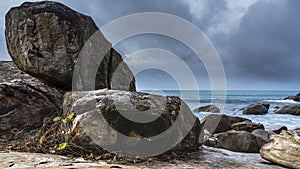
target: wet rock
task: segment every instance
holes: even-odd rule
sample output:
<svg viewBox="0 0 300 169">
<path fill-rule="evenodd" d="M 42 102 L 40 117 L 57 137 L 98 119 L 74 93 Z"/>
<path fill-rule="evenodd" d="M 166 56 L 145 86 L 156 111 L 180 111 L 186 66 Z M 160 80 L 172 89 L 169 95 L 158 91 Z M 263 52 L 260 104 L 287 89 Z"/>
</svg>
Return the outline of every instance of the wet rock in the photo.
<svg viewBox="0 0 300 169">
<path fill-rule="evenodd" d="M 261 147 L 265 142 L 260 138 L 249 132 L 243 131 L 234 131 L 232 130 L 227 132 L 216 134 L 214 136 L 217 140 L 217 142 L 216 147 L 225 149 L 237 152 L 256 153 L 258 153 Z"/>
<path fill-rule="evenodd" d="M 298 115 L 299 117 L 300 113 L 300 104 L 293 104 L 289 105 L 286 105 L 276 110 L 275 113 L 280 114 L 285 114 Z"/>
<path fill-rule="evenodd" d="M 192 111 L 196 113 L 203 112 L 207 112 L 216 113 L 220 113 L 220 110 L 217 106 L 213 105 L 205 105 L 207 106 L 203 106 L 195 109 Z"/>
<path fill-rule="evenodd" d="M 60 3 L 47 1 L 41 2 L 24 2 L 21 6 L 12 8 L 7 14 L 5 18 L 6 22 L 6 30 L 5 32 L 7 45 L 10 56 L 19 69 L 42 81 L 64 90 L 71 90 L 72 88 L 76 90 L 87 90 L 104 88 L 135 91 L 135 81 L 133 75 L 118 53 L 112 48 L 110 42 L 108 42 L 90 17 L 77 12 Z M 113 80 L 114 74 L 117 74 L 118 80 Z M 116 73 L 118 65 L 120 67 Z M 73 77 L 73 71 L 76 76 Z"/>
<path fill-rule="evenodd" d="M 61 130 L 70 131 L 72 136 L 71 140 L 77 144 L 88 149 L 90 147 L 99 147 L 114 152 L 122 152 L 127 155 L 132 156 L 140 156 L 158 153 L 163 153 L 165 148 L 175 150 L 187 151 L 196 150 L 199 146 L 198 140 L 201 129 L 201 125 L 197 117 L 196 118 L 185 103 L 177 97 L 166 97 L 141 93 L 111 90 L 101 90 L 86 92 L 75 92 L 66 94 L 64 105 L 64 112 L 63 116 L 66 117 L 75 112 L 76 117 L 69 126 L 62 125 Z"/>
<path fill-rule="evenodd" d="M 246 120 L 246 121 L 236 123 L 232 124 L 231 129 L 238 131 L 246 131 L 251 132 L 257 129 L 261 129 L 264 130 L 264 128 L 263 124 L 257 123 L 259 124 L 254 123 L 251 121 Z"/>
<path fill-rule="evenodd" d="M 251 114 L 256 115 L 267 114 L 268 112 L 268 108 L 269 110 L 270 105 L 266 103 L 259 103 L 257 104 L 253 104 L 248 106 L 243 109 L 243 114 Z"/>
<path fill-rule="evenodd" d="M 40 129 L 43 126 L 49 121 L 50 121 L 56 116 L 60 113 L 59 110 L 62 103 L 63 97 L 63 93 L 59 90 L 51 88 L 43 84 L 39 83 L 28 83 L 24 81 L 13 81 L 9 83 L 0 83 L 0 149 L 4 149 L 11 145 L 17 146 L 18 145 L 23 145 L 33 139 Z"/>
<path fill-rule="evenodd" d="M 289 96 L 284 99 L 285 100 L 293 100 L 299 102 L 300 102 L 300 93 L 299 93 L 294 96 Z"/>
<path fill-rule="evenodd" d="M 271 141 L 263 146 L 260 151 L 260 153 L 261 157 L 276 164 L 278 164 L 291 168 L 299 168 L 300 166 L 300 138 L 295 131 L 284 131 L 280 134 L 271 134 L 270 137 Z"/>
</svg>

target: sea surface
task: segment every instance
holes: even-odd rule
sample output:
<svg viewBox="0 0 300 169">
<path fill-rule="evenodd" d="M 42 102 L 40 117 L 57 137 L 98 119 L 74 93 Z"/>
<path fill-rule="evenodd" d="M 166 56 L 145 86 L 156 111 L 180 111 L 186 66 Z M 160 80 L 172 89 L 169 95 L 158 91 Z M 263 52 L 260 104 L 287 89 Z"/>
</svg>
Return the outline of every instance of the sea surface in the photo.
<svg viewBox="0 0 300 169">
<path fill-rule="evenodd" d="M 288 96 L 295 95 L 300 91 L 256 91 L 238 90 L 216 91 L 213 92 L 208 90 L 195 91 L 191 90 L 187 91 L 171 90 L 164 90 L 160 91 L 156 90 L 152 91 L 148 90 L 144 90 L 143 92 L 168 96 L 178 96 L 187 103 L 191 110 L 193 110 L 198 107 L 206 105 L 213 104 L 220 108 L 222 113 L 233 116 L 238 116 L 247 118 L 251 120 L 256 123 L 261 123 L 267 126 L 285 126 L 291 129 L 300 128 L 300 116 L 288 115 L 275 114 L 274 111 L 276 107 L 280 107 L 289 104 L 300 104 L 300 102 L 296 102 L 291 100 L 282 100 Z M 270 104 L 270 108 L 268 114 L 264 115 L 244 115 L 240 109 L 251 104 L 259 103 L 261 102 Z M 207 112 L 203 112 L 195 114 L 201 119 L 203 118 L 210 113 Z"/>
</svg>

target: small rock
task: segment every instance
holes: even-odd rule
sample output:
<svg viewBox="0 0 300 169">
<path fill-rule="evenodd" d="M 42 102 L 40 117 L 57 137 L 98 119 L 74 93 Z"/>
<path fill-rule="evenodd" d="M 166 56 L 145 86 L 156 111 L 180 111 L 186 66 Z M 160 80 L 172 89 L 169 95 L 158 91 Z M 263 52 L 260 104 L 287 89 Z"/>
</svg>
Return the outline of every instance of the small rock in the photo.
<svg viewBox="0 0 300 169">
<path fill-rule="evenodd" d="M 192 111 L 196 113 L 203 112 L 207 112 L 216 113 L 220 113 L 220 110 L 217 106 L 213 105 L 206 105 L 208 106 L 203 106 L 195 109 Z"/>
<path fill-rule="evenodd" d="M 268 136 L 270 133 L 264 130 L 260 129 L 257 129 L 255 130 L 251 133 L 257 137 L 261 138 L 264 142 L 263 144 L 264 144 L 270 141 L 269 136 Z"/>
</svg>

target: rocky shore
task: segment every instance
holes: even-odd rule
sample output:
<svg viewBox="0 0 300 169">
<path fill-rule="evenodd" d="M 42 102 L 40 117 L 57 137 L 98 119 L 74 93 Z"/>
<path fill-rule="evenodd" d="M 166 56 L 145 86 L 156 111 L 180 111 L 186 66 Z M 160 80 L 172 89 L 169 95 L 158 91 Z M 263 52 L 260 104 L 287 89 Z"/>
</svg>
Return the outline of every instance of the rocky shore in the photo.
<svg viewBox="0 0 300 169">
<path fill-rule="evenodd" d="M 120 168 L 137 169 L 141 168 L 146 169 L 153 169 L 157 168 L 170 169 L 193 168 L 200 169 L 205 169 L 226 168 L 230 169 L 241 168 L 250 169 L 254 168 L 273 169 L 284 169 L 284 167 L 269 163 L 269 162 L 260 158 L 258 154 L 240 153 L 232 152 L 227 150 L 212 148 L 204 146 L 198 151 L 192 152 L 187 155 L 181 157 L 181 160 L 178 156 L 176 160 L 176 158 L 166 159 L 157 159 L 153 158 L 145 162 L 129 163 L 125 161 L 114 161 L 113 159 L 104 161 L 96 160 L 85 160 L 81 158 L 72 158 L 64 156 L 44 154 L 28 153 L 8 152 L 10 153 L 4 152 L 0 153 L 0 168 L 69 168 Z"/>
<path fill-rule="evenodd" d="M 264 125 L 245 118 L 229 116 L 221 113 L 219 108 L 213 105 L 204 106 L 194 110 L 195 113 L 209 111 L 213 113 L 200 120 L 192 112 L 185 102 L 178 97 L 172 96 L 167 97 L 136 92 L 135 81 L 132 73 L 118 52 L 113 49 L 91 18 L 75 11 L 60 3 L 46 1 L 40 2 L 25 3 L 18 7 L 13 8 L 6 14 L 6 38 L 8 50 L 13 62 L 5 61 L 0 61 L 0 151 L 0 168 L 154 168 L 283 168 L 277 165 L 270 164 L 267 160 L 280 165 L 293 168 L 300 168 L 299 159 L 300 149 L 299 134 L 298 130 L 288 131 L 286 127 L 275 128 L 267 132 Z M 263 103 L 257 103 L 244 108 L 242 113 L 255 115 L 267 113 L 270 105 Z M 275 113 L 299 115 L 299 105 L 287 105 L 277 110 Z M 84 69 L 76 69 L 79 62 Z M 96 34 L 95 39 L 89 39 Z M 97 44 L 97 48 L 90 45 Z M 88 58 L 85 62 L 81 58 Z"/>
</svg>

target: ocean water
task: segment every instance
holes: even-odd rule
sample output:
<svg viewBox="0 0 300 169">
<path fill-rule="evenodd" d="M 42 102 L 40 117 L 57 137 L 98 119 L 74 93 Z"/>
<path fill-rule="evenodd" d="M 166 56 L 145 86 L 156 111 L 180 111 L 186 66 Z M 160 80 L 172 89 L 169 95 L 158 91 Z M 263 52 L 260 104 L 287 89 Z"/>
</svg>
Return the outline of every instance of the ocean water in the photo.
<svg viewBox="0 0 300 169">
<path fill-rule="evenodd" d="M 292 95 L 296 95 L 299 91 L 253 91 L 239 90 L 217 91 L 212 92 L 208 90 L 194 91 L 165 90 L 159 91 L 152 91 L 146 90 L 142 92 L 144 92 L 163 95 L 168 96 L 178 96 L 187 103 L 191 110 L 193 110 L 198 107 L 210 104 L 214 104 L 220 108 L 222 113 L 227 115 L 244 117 L 249 119 L 257 123 L 261 123 L 267 126 L 276 126 L 282 125 L 288 127 L 288 129 L 294 129 L 300 127 L 300 116 L 288 115 L 275 114 L 274 110 L 278 107 L 289 104 L 300 104 L 299 102 L 288 100 L 282 100 L 286 97 Z M 248 105 L 261 102 L 270 104 L 270 108 L 268 114 L 264 115 L 244 115 L 240 109 Z M 210 113 L 207 112 L 203 112 L 195 114 L 201 119 L 203 118 Z"/>
</svg>

